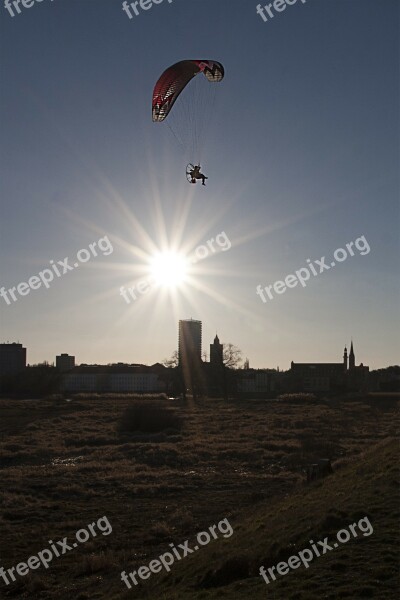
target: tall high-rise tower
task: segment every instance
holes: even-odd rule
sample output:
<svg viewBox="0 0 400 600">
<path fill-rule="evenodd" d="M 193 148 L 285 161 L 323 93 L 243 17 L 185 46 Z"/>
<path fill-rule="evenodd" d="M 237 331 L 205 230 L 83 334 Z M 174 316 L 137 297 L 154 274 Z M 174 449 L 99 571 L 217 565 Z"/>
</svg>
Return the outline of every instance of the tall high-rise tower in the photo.
<svg viewBox="0 0 400 600">
<path fill-rule="evenodd" d="M 189 320 L 179 320 L 179 343 L 178 348 L 179 360 L 179 364 L 183 364 L 184 362 L 191 363 L 195 361 L 201 361 L 202 343 L 202 323 L 203 322 L 191 319 Z"/>
<path fill-rule="evenodd" d="M 179 366 L 183 379 L 183 393 L 189 392 L 195 397 L 205 395 L 203 371 L 203 364 L 201 359 L 202 347 L 202 322 L 191 319 L 189 320 L 179 320 L 179 344 L 178 348 L 179 360 Z"/>
<path fill-rule="evenodd" d="M 349 356 L 349 370 L 355 368 L 355 357 L 353 347 L 353 343 L 351 340 L 351 346 Z"/>
</svg>

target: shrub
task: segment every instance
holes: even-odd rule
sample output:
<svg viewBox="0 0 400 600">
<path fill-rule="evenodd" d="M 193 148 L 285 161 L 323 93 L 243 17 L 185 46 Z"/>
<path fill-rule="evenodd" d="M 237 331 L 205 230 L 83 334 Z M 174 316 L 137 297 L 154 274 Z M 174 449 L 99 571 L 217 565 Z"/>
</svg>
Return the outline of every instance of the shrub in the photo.
<svg viewBox="0 0 400 600">
<path fill-rule="evenodd" d="M 153 525 L 150 529 L 150 532 L 154 538 L 158 540 L 160 539 L 162 540 L 171 538 L 173 531 L 171 527 L 164 521 L 163 521 Z"/>
<path fill-rule="evenodd" d="M 160 403 L 150 402 L 139 402 L 130 406 L 125 410 L 120 419 L 117 428 L 121 432 L 131 432 L 158 433 L 171 428 L 173 431 L 180 430 L 182 426 L 182 420 L 175 409 L 170 408 Z"/>
</svg>

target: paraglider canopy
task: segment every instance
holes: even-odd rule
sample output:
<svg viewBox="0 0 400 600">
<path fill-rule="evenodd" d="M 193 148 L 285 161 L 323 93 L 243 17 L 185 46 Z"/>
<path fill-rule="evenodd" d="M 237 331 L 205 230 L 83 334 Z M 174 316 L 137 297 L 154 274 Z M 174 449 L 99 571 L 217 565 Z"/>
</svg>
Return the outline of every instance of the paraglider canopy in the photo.
<svg viewBox="0 0 400 600">
<path fill-rule="evenodd" d="M 161 122 L 168 116 L 175 102 L 183 90 L 194 77 L 202 72 L 208 80 L 213 83 L 222 81 L 224 74 L 224 68 L 221 63 L 215 61 L 205 60 L 185 60 L 177 63 L 166 69 L 159 79 L 154 87 L 152 105 L 152 116 L 154 122 Z"/>
</svg>

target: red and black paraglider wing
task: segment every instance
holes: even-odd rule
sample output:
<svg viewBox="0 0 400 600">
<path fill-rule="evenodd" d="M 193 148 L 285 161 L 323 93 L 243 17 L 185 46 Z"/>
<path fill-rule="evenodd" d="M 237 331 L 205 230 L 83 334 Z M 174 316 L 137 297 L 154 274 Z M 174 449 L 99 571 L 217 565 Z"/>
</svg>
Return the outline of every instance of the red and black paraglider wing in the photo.
<svg viewBox="0 0 400 600">
<path fill-rule="evenodd" d="M 157 82 L 153 91 L 152 110 L 153 122 L 161 122 L 166 118 L 179 95 L 189 82 L 198 74 L 202 72 L 210 82 L 220 82 L 224 76 L 224 68 L 221 63 L 215 61 L 205 60 L 185 60 L 177 63 L 168 68 L 161 76 Z"/>
</svg>

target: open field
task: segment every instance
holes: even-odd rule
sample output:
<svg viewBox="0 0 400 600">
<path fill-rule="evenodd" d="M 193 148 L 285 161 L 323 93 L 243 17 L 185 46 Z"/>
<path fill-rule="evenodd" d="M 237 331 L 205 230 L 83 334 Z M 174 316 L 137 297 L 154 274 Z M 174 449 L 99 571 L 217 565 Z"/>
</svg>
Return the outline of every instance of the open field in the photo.
<svg viewBox="0 0 400 600">
<path fill-rule="evenodd" d="M 51 562 L 49 569 L 40 568 L 7 586 L 0 578 L 0 597 L 70 600 L 146 598 L 177 599 L 252 598 L 301 599 L 334 598 L 395 598 L 398 536 L 398 449 L 396 441 L 398 409 L 395 397 L 301 403 L 272 401 L 182 401 L 173 403 L 183 424 L 155 434 L 124 431 L 124 411 L 135 401 L 124 399 L 33 400 L 0 400 L 2 485 L 1 510 L 1 565 L 7 570 L 49 546 L 49 540 L 73 539 L 76 531 L 106 515 L 113 528 L 111 535 L 98 535 Z M 258 574 L 260 564 L 268 568 L 308 545 L 309 539 L 320 540 L 367 515 L 375 530 L 370 537 L 354 540 L 312 563 L 310 568 L 294 571 L 267 586 Z M 215 539 L 197 553 L 173 565 L 170 574 L 158 573 L 129 591 L 121 580 L 120 571 L 133 571 L 168 551 L 170 542 L 178 544 L 228 517 L 235 533 L 227 539 Z M 335 474 L 310 485 L 305 485 L 303 467 L 317 458 L 332 458 Z"/>
</svg>

